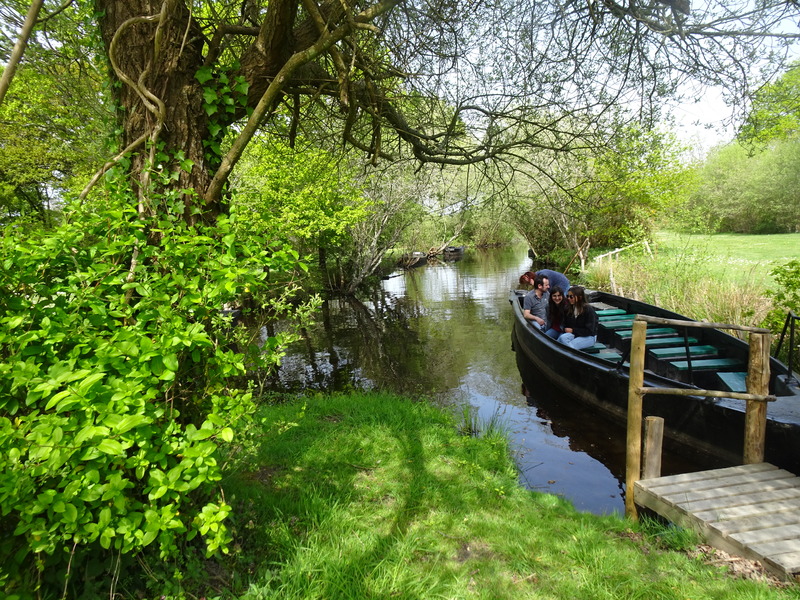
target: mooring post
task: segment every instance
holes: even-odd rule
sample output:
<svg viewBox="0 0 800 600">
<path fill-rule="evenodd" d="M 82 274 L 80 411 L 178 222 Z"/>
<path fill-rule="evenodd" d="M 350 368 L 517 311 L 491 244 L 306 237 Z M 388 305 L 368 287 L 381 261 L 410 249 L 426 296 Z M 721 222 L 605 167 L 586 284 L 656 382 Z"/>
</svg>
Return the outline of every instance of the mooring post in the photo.
<svg viewBox="0 0 800 600">
<path fill-rule="evenodd" d="M 746 389 L 749 394 L 764 395 L 769 395 L 770 364 L 769 366 L 771 337 L 770 333 L 762 333 L 750 332 L 750 348 L 748 364 L 748 372 L 746 380 Z M 747 399 L 746 403 L 744 448 L 743 457 L 743 464 L 749 464 L 764 462 L 765 438 L 767 407 L 767 402 Z"/>
<path fill-rule="evenodd" d="M 643 469 L 642 470 L 642 479 L 647 479 L 656 478 L 661 476 L 662 453 L 664 426 L 664 420 L 662 417 L 650 416 L 645 417 L 645 436 Z"/>
<path fill-rule="evenodd" d="M 640 479 L 641 469 L 642 419 L 642 394 L 646 333 L 647 325 L 645 321 L 634 320 L 632 330 L 629 375 L 629 384 L 627 422 L 626 477 L 626 488 L 625 511 L 627 517 L 638 521 L 638 514 L 634 501 L 634 483 Z"/>
</svg>

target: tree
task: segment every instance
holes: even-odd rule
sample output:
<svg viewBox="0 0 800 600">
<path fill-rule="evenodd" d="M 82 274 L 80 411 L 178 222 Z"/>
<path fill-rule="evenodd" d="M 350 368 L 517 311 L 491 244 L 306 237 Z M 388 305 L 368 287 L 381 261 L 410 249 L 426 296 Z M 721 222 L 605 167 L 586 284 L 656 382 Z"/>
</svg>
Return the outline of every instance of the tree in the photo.
<svg viewBox="0 0 800 600">
<path fill-rule="evenodd" d="M 707 158 L 704 164 L 697 169 L 697 180 L 694 189 L 687 195 L 685 221 L 707 231 L 745 233 L 791 233 L 800 229 L 800 199 L 797 192 L 798 184 L 797 164 L 800 157 L 800 145 L 797 140 L 773 140 L 768 147 L 759 150 L 748 149 L 736 142 L 714 149 Z"/>
<path fill-rule="evenodd" d="M 741 142 L 764 145 L 774 141 L 783 141 L 800 137 L 800 62 L 794 62 L 788 68 L 775 82 L 767 83 L 755 90 L 752 101 L 752 106 L 737 136 Z"/>
<path fill-rule="evenodd" d="M 419 160 L 444 164 L 483 164 L 527 148 L 540 148 L 543 161 L 552 160 L 552 155 L 605 144 L 607 128 L 597 127 L 623 109 L 650 118 L 658 113 L 660 96 L 674 92 L 681 81 L 692 76 L 737 90 L 750 86 L 750 71 L 765 55 L 779 62 L 778 52 L 798 34 L 775 34 L 797 9 L 790 3 L 769 1 L 750 11 L 749 4 L 713 3 L 705 10 L 685 14 L 686 7 L 676 2 L 570 2 L 563 4 L 513 0 L 503 3 L 381 0 L 354 2 L 297 0 L 188 3 L 184 0 L 97 0 L 94 6 L 105 56 L 110 66 L 121 122 L 120 149 L 133 152 L 130 171 L 146 213 L 145 197 L 153 184 L 146 165 L 191 162 L 191 168 L 168 185 L 195 193 L 192 203 L 210 218 L 224 209 L 226 184 L 235 165 L 259 127 L 291 139 L 304 129 L 336 131 L 339 139 L 380 159 L 410 153 Z M 237 133 L 229 147 L 220 144 L 226 131 Z M 54 19 L 79 11 L 86 5 L 72 5 Z M 547 163 L 529 166 L 541 177 Z M 45 15 L 54 12 L 53 4 L 45 2 Z M 580 116 L 582 127 L 571 126 Z"/>
</svg>

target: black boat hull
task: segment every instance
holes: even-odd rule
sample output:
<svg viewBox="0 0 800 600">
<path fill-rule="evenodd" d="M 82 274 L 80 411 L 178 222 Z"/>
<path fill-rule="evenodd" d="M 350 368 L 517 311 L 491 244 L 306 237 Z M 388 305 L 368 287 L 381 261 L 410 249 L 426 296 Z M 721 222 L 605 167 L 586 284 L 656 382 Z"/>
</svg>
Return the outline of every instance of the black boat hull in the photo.
<svg viewBox="0 0 800 600">
<path fill-rule="evenodd" d="M 626 422 L 629 375 L 626 363 L 613 362 L 570 348 L 551 339 L 527 324 L 522 314 L 517 292 L 512 292 L 510 298 L 515 314 L 512 341 L 514 350 L 524 356 L 537 377 L 544 377 L 564 393 L 565 401 L 578 401 L 591 406 L 620 423 Z M 644 416 L 663 416 L 665 423 L 665 444 L 669 444 L 672 450 L 696 456 L 698 452 L 707 457 L 707 464 L 722 465 L 742 464 L 745 402 L 726 398 L 717 399 L 695 396 L 671 396 L 647 393 L 643 400 Z M 795 473 L 800 473 L 800 395 L 781 396 L 777 402 L 768 406 L 765 460 Z M 688 320 L 682 316 L 642 303 L 606 294 L 597 294 L 594 298 L 613 304 L 620 303 L 627 311 L 667 318 Z M 708 337 L 732 355 L 741 354 L 746 357 L 747 344 L 718 331 Z M 645 371 L 645 385 L 649 387 L 696 387 Z M 772 371 L 779 375 L 784 365 L 773 360 Z"/>
</svg>

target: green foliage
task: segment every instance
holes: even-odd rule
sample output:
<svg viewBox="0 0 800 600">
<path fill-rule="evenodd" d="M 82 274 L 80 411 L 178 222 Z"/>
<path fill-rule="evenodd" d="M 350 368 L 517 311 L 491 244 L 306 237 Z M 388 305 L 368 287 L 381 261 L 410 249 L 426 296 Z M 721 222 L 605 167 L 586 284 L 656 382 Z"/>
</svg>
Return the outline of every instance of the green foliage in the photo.
<svg viewBox="0 0 800 600">
<path fill-rule="evenodd" d="M 767 144 L 771 142 L 796 138 L 800 132 L 800 105 L 798 101 L 800 94 L 800 62 L 794 62 L 777 81 L 762 86 L 755 92 L 751 110 L 739 132 L 738 137 L 740 141 L 756 144 Z"/>
<path fill-rule="evenodd" d="M 604 153 L 585 152 L 553 166 L 555 179 L 569 183 L 559 187 L 551 183 L 527 194 L 516 214 L 517 227 L 537 253 L 543 256 L 557 247 L 567 247 L 576 252 L 588 237 L 592 246 L 619 247 L 649 238 L 657 217 L 664 207 L 674 203 L 674 199 L 687 183 L 690 173 L 680 159 L 682 148 L 672 136 L 656 131 L 630 127 L 616 132 Z"/>
<path fill-rule="evenodd" d="M 209 166 L 215 168 L 220 164 L 222 153 L 221 146 L 232 117 L 237 111 L 241 111 L 246 104 L 249 85 L 242 75 L 230 76 L 225 72 L 218 72 L 210 66 L 202 66 L 195 75 L 196 79 L 203 85 L 203 109 L 209 120 L 209 137 L 203 141 Z"/>
<path fill-rule="evenodd" d="M 650 237 L 656 216 L 663 207 L 671 202 L 679 189 L 686 184 L 687 171 L 678 158 L 682 149 L 673 137 L 661 133 L 631 128 L 626 135 L 618 138 L 618 144 L 596 159 L 595 172 L 597 181 L 591 186 L 592 192 L 586 199 L 588 229 L 594 245 L 615 246 L 630 244 Z"/>
<path fill-rule="evenodd" d="M 777 286 L 768 292 L 773 302 L 773 309 L 768 315 L 765 321 L 765 326 L 769 327 L 776 335 L 780 335 L 783 329 L 788 312 L 792 311 L 796 315 L 800 315 L 800 260 L 793 260 L 783 265 L 775 268 L 770 273 L 775 279 Z M 788 341 L 784 340 L 783 348 L 788 352 Z M 786 358 L 785 354 L 782 358 Z"/>
<path fill-rule="evenodd" d="M 19 69 L 12 88 L 0 108 L 0 219 L 0 223 L 7 223 L 20 217 L 31 216 L 44 223 L 50 223 L 52 212 L 59 208 L 57 197 L 74 186 L 84 183 L 83 176 L 96 166 L 96 157 L 102 154 L 102 144 L 107 135 L 103 118 L 97 118 L 97 107 L 88 100 L 82 104 L 70 105 L 65 101 L 65 83 L 74 73 L 61 73 L 62 80 L 29 67 Z M 101 96 L 97 87 L 88 76 L 84 81 L 76 82 L 69 92 L 75 95 Z"/>
<path fill-rule="evenodd" d="M 300 251 L 319 245 L 335 245 L 344 237 L 348 228 L 366 216 L 367 203 L 353 184 L 349 171 L 341 172 L 333 155 L 308 147 L 296 150 L 278 143 L 251 145 L 244 160 L 243 173 L 238 176 L 237 183 L 238 194 L 236 200 L 242 212 L 248 214 L 248 226 L 254 231 L 262 231 L 276 239 L 299 241 Z"/>
<path fill-rule="evenodd" d="M 800 144 L 795 140 L 774 142 L 768 149 L 752 154 L 740 144 L 731 144 L 718 148 L 709 155 L 705 163 L 697 172 L 697 186 L 686 198 L 686 202 L 680 212 L 680 224 L 693 231 L 745 233 L 790 233 L 796 231 L 800 223 L 800 197 L 798 193 L 800 182 L 796 166 L 800 157 Z"/>
<path fill-rule="evenodd" d="M 216 490 L 225 449 L 253 409 L 252 395 L 234 384 L 245 372 L 244 356 L 225 339 L 230 323 L 220 312 L 225 305 L 262 289 L 268 273 L 283 273 L 297 268 L 296 253 L 251 234 L 244 238 L 236 233 L 237 214 L 219 217 L 214 227 L 188 226 L 183 218 L 184 206 L 180 198 L 161 198 L 159 217 L 150 222 L 139 219 L 126 195 L 72 211 L 69 220 L 51 232 L 24 232 L 8 226 L 0 239 L 0 563 L 0 589 L 27 598 L 38 584 L 63 590 L 71 568 L 154 548 L 163 559 L 185 552 L 187 544 L 202 538 L 207 554 L 226 550 L 230 536 L 224 522 L 231 508 Z M 282 340 L 274 338 L 267 347 L 278 348 Z"/>
</svg>

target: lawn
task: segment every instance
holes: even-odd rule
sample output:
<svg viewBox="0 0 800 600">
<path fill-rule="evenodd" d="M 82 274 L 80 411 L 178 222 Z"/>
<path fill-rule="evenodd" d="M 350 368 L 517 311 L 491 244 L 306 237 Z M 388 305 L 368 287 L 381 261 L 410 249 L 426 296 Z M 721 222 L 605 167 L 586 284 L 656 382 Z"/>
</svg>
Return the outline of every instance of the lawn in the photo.
<svg viewBox="0 0 800 600">
<path fill-rule="evenodd" d="M 752 281 L 759 273 L 763 273 L 768 286 L 774 284 L 768 272 L 776 266 L 784 264 L 794 259 L 800 259 L 800 233 L 788 234 L 758 235 L 735 234 L 693 235 L 670 232 L 658 232 L 655 237 L 657 252 L 678 255 L 702 256 L 707 267 L 721 277 L 743 283 Z"/>
<path fill-rule="evenodd" d="M 473 600 L 573 599 L 754 600 L 800 599 L 798 586 L 780 587 L 765 582 L 735 578 L 683 550 L 693 547 L 691 537 L 674 528 L 644 527 L 615 516 L 597 516 L 576 511 L 567 501 L 554 496 L 522 489 L 502 428 L 488 425 L 477 435 L 454 417 L 429 404 L 378 393 L 338 395 L 318 396 L 261 408 L 258 419 L 262 427 L 253 447 L 224 481 L 226 497 L 232 504 L 233 552 L 213 568 L 214 577 L 207 577 L 192 594 L 246 600 L 412 599 Z"/>
</svg>

